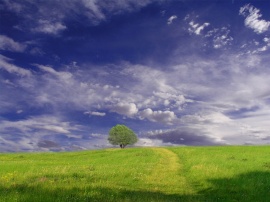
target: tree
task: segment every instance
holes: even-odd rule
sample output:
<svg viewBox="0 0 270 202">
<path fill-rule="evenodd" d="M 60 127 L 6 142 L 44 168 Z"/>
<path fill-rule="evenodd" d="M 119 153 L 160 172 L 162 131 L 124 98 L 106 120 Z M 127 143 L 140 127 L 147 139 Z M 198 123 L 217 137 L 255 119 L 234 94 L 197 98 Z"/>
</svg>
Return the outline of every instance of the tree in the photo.
<svg viewBox="0 0 270 202">
<path fill-rule="evenodd" d="M 120 146 L 122 149 L 126 147 L 129 144 L 135 144 L 138 140 L 138 139 L 135 133 L 129 128 L 124 125 L 116 125 L 110 129 L 109 134 L 108 141 L 113 145 L 120 145 Z"/>
</svg>

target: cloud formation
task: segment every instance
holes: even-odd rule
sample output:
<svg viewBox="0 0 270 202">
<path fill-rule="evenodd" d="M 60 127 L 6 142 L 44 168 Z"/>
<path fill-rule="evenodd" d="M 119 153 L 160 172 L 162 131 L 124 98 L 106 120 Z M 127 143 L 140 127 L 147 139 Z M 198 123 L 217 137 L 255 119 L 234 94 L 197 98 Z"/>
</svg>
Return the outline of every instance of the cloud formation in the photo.
<svg viewBox="0 0 270 202">
<path fill-rule="evenodd" d="M 123 116 L 137 120 L 148 121 L 157 124 L 162 128 L 166 126 L 178 127 L 179 124 L 185 126 L 185 133 L 205 144 L 212 144 L 220 142 L 229 145 L 231 141 L 240 143 L 247 142 L 263 142 L 263 138 L 267 137 L 269 127 L 267 122 L 269 118 L 267 113 L 270 88 L 266 65 L 259 56 L 240 56 L 231 55 L 218 58 L 213 61 L 199 57 L 187 58 L 188 62 L 183 61 L 165 70 L 159 70 L 153 67 L 123 63 L 117 66 L 121 69 L 113 70 L 110 74 L 119 75 L 117 82 L 108 79 L 108 75 L 99 66 L 97 69 L 69 71 L 68 69 L 57 70 L 52 67 L 41 65 L 34 65 L 41 71 L 31 73 L 31 79 L 27 77 L 13 78 L 2 85 L 3 90 L 7 89 L 12 96 L 20 92 L 26 92 L 21 100 L 29 100 L 32 108 L 52 108 L 55 114 L 51 117 L 34 117 L 21 121 L 14 121 L 2 120 L 0 126 L 5 135 L 11 128 L 24 134 L 37 130 L 43 136 L 49 133 L 69 135 L 74 131 L 79 131 L 78 126 L 73 126 L 68 122 L 61 121 L 60 117 L 56 119 L 56 114 L 71 107 L 75 110 L 81 110 L 83 114 L 86 110 L 90 110 L 89 115 L 102 117 L 113 112 Z M 27 113 L 27 106 L 19 104 L 21 99 L 10 97 L 2 97 L 1 108 L 9 109 L 7 103 L 20 106 L 13 112 L 19 115 Z M 169 143 L 167 136 L 177 139 L 177 134 L 183 138 L 179 131 L 166 136 L 166 140 L 158 137 L 164 143 Z M 128 89 L 124 89 L 126 80 L 132 83 Z M 17 75 L 21 68 L 8 73 Z M 240 139 L 231 139 L 231 134 L 236 134 Z M 8 138 L 2 136 L 7 143 Z M 256 71 L 249 72 L 256 67 Z M 184 140 L 179 139 L 176 144 Z M 194 143 L 183 142 L 188 145 Z M 18 114 L 19 110 L 24 112 Z M 222 74 L 225 70 L 226 75 Z M 261 119 L 258 123 L 257 118 Z"/>
<path fill-rule="evenodd" d="M 118 15 L 124 12 L 130 12 L 138 10 L 152 3 L 163 1 L 161 0 L 127 0 L 129 1 L 109 0 L 102 1 L 94 0 L 70 0 L 48 1 L 37 2 L 35 1 L 27 0 L 23 2 L 19 0 L 6 0 L 2 3 L 4 4 L 3 8 L 7 9 L 12 12 L 16 13 L 21 19 L 22 23 L 17 26 L 17 28 L 27 31 L 38 32 L 51 35 L 56 35 L 67 29 L 66 20 L 68 19 L 72 19 L 76 21 L 80 19 L 88 19 L 81 22 L 90 25 L 98 25 L 100 22 L 105 21 L 113 15 Z"/>
<path fill-rule="evenodd" d="M 245 25 L 250 28 L 254 30 L 257 34 L 260 34 L 265 32 L 269 29 L 270 25 L 270 21 L 267 21 L 263 19 L 261 19 L 262 15 L 260 12 L 260 10 L 253 6 L 249 4 L 246 4 L 246 5 L 240 8 L 239 14 L 245 17 Z"/>
<path fill-rule="evenodd" d="M 208 26 L 211 24 L 207 22 L 206 22 L 200 25 L 199 23 L 194 23 L 196 22 L 192 21 L 189 23 L 189 27 L 190 26 L 188 30 L 189 32 L 189 33 L 193 34 L 200 35 L 203 30 Z"/>
<path fill-rule="evenodd" d="M 41 32 L 41 33 L 57 35 L 60 32 L 66 29 L 67 27 L 60 22 L 51 22 L 47 20 L 39 20 L 38 22 L 38 26 L 34 28 L 30 29 L 34 32 Z"/>
<path fill-rule="evenodd" d="M 227 46 L 232 44 L 233 38 L 234 37 L 230 36 L 230 31 L 227 27 L 224 27 L 220 28 L 216 28 L 207 32 L 208 33 L 204 36 L 207 38 L 209 38 L 211 39 L 211 43 L 214 48 L 217 49 Z"/>
<path fill-rule="evenodd" d="M 106 114 L 107 113 L 99 112 L 86 112 L 83 114 L 89 114 L 95 116 L 105 116 Z"/>
<path fill-rule="evenodd" d="M 31 71 L 15 65 L 11 63 L 11 59 L 8 58 L 2 55 L 0 55 L 0 69 L 4 69 L 6 71 L 10 73 L 14 73 L 20 76 L 26 76 L 28 77 L 32 75 Z"/>
<path fill-rule="evenodd" d="M 140 112 L 140 118 L 143 119 L 145 118 L 151 121 L 156 122 L 160 122 L 162 123 L 171 125 L 177 118 L 174 113 L 175 112 L 169 111 L 153 111 L 152 109 L 148 108 Z"/>
<path fill-rule="evenodd" d="M 0 50 L 6 50 L 14 52 L 22 52 L 26 49 L 26 45 L 23 44 L 15 41 L 12 39 L 4 35 L 0 35 Z"/>
<path fill-rule="evenodd" d="M 71 133 L 71 130 L 76 130 L 77 128 L 70 125 L 70 123 L 66 122 L 62 122 L 57 118 L 53 116 L 42 116 L 38 117 L 33 117 L 27 120 L 13 121 L 3 121 L 0 128 L 1 131 L 7 133 L 10 129 L 17 130 L 24 132 L 29 132 L 35 130 L 35 129 L 47 131 L 54 132 L 54 133 L 67 134 Z"/>
<path fill-rule="evenodd" d="M 138 111 L 136 104 L 132 103 L 126 103 L 120 102 L 118 103 L 114 106 L 113 106 L 111 110 L 112 112 L 116 112 L 116 113 L 130 117 L 131 117 L 137 113 Z"/>
<path fill-rule="evenodd" d="M 177 19 L 177 17 L 178 16 L 175 15 L 171 16 L 169 19 L 168 17 L 167 24 L 169 25 L 173 23 L 173 21 Z"/>
</svg>

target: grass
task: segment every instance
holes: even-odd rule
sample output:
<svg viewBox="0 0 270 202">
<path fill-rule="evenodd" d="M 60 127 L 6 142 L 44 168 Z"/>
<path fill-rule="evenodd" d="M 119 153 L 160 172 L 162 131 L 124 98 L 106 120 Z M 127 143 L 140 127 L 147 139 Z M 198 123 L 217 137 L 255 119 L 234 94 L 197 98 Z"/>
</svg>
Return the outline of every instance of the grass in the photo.
<svg viewBox="0 0 270 202">
<path fill-rule="evenodd" d="M 269 201 L 270 193 L 270 147 L 264 146 L 228 146 L 220 147 L 184 147 L 150 148 L 108 149 L 104 150 L 56 153 L 28 153 L 0 154 L 0 201 L 36 201 L 102 201 L 106 202 L 115 201 L 161 202 L 166 201 L 229 201 Z"/>
</svg>

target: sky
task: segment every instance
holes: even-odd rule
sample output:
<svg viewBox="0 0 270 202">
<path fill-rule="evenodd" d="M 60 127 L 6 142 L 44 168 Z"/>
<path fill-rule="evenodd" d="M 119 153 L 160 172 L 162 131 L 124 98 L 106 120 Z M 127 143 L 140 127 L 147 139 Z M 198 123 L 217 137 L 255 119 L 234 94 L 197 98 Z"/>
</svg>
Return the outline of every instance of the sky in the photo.
<svg viewBox="0 0 270 202">
<path fill-rule="evenodd" d="M 133 130 L 139 138 L 137 146 L 242 145 L 261 145 L 270 143 L 270 27 L 270 1 L 221 0 L 58 0 L 0 0 L 0 152 L 43 151 L 67 151 L 111 147 L 107 140 L 109 129 L 118 124 L 124 124 Z"/>
</svg>

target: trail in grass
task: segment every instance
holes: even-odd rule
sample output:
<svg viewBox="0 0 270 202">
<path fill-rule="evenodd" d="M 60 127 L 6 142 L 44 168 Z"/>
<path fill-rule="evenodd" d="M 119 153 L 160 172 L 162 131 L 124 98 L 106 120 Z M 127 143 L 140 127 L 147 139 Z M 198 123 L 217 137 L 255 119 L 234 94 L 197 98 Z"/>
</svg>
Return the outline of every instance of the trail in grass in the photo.
<svg viewBox="0 0 270 202">
<path fill-rule="evenodd" d="M 152 148 L 152 150 L 160 156 L 159 162 L 158 162 L 153 170 L 153 172 L 147 178 L 146 182 L 150 185 L 152 186 L 153 191 L 160 190 L 158 191 L 165 190 L 166 190 L 166 192 L 171 194 L 175 193 L 180 194 L 190 194 L 194 193 L 193 189 L 192 188 L 189 184 L 184 175 L 182 171 L 182 167 L 181 162 L 178 157 L 175 153 L 165 148 Z"/>
</svg>

